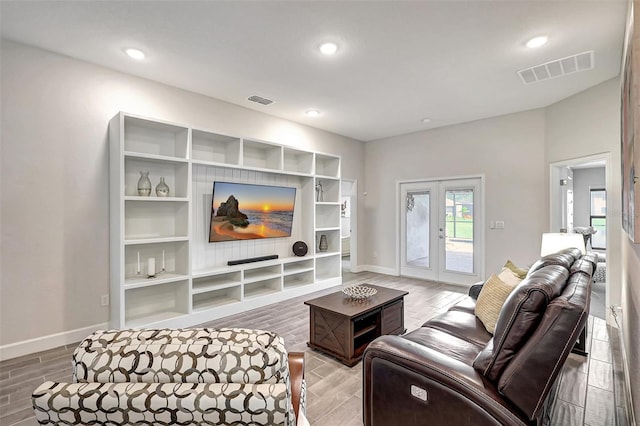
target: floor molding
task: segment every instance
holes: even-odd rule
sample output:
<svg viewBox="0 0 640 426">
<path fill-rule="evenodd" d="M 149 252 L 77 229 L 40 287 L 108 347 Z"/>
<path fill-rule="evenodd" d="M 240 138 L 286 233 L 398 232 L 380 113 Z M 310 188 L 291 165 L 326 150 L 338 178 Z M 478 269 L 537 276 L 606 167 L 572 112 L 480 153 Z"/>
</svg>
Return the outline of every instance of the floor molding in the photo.
<svg viewBox="0 0 640 426">
<path fill-rule="evenodd" d="M 625 405 L 629 425 L 636 425 L 636 419 L 632 396 L 632 390 L 628 358 L 627 354 L 627 350 L 624 339 L 623 328 L 614 327 L 618 333 L 618 338 L 621 350 L 623 375 L 624 379 Z"/>
<path fill-rule="evenodd" d="M 363 271 L 372 272 L 381 274 L 394 276 L 398 276 L 398 274 L 395 268 L 391 268 L 374 265 L 362 265 L 361 267 Z"/>
<path fill-rule="evenodd" d="M 75 343 L 80 341 L 96 330 L 108 328 L 108 323 L 103 323 L 82 328 L 35 338 L 0 346 L 0 361 L 1 361 L 51 349 L 69 344 Z"/>
</svg>

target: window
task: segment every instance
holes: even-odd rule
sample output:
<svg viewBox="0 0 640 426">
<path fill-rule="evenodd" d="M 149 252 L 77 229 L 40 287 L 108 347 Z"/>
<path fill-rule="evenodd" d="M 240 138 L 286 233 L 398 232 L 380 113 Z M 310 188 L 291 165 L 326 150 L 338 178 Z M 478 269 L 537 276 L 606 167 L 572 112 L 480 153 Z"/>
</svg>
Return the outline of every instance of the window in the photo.
<svg viewBox="0 0 640 426">
<path fill-rule="evenodd" d="M 592 235 L 591 242 L 592 248 L 597 249 L 606 249 L 606 191 L 603 189 L 590 189 L 590 226 L 594 227 L 597 232 Z"/>
</svg>

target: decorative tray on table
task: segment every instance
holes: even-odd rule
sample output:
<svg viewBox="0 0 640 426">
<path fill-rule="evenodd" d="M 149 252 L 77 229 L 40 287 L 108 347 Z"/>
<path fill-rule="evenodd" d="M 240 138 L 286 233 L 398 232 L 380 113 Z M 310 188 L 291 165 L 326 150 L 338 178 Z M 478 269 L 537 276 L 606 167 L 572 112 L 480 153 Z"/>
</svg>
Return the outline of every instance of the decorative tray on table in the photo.
<svg viewBox="0 0 640 426">
<path fill-rule="evenodd" d="M 343 288 L 342 291 L 344 294 L 354 299 L 360 300 L 369 298 L 377 293 L 376 289 L 362 285 L 352 286 Z"/>
</svg>

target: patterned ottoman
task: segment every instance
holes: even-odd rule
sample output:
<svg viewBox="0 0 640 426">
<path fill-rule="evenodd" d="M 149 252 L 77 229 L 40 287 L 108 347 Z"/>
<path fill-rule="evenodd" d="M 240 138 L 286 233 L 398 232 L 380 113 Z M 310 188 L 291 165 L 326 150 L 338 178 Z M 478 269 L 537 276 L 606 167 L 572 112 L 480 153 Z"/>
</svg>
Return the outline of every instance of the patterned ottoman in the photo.
<svg viewBox="0 0 640 426">
<path fill-rule="evenodd" d="M 83 341 L 74 352 L 72 362 L 74 383 L 45 382 L 33 392 L 32 399 L 36 417 L 40 424 L 104 424 L 117 425 L 140 424 L 144 425 L 241 424 L 264 425 L 296 425 L 288 356 L 282 337 L 270 332 L 237 328 L 219 329 L 195 328 L 188 329 L 111 330 L 95 332 Z M 303 389 L 296 392 L 302 401 L 299 409 L 304 412 L 304 381 L 296 379 Z"/>
</svg>

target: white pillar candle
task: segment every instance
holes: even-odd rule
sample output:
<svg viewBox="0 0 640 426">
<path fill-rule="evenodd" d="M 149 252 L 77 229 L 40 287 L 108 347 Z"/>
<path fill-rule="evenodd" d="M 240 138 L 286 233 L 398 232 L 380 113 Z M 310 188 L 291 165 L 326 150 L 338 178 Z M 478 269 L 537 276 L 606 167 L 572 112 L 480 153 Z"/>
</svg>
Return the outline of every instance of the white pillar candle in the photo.
<svg viewBox="0 0 640 426">
<path fill-rule="evenodd" d="M 137 255 L 137 273 L 138 275 L 141 273 L 140 258 L 140 254 L 138 250 Z"/>
<path fill-rule="evenodd" d="M 149 277 L 151 277 L 155 276 L 155 258 L 149 258 L 148 261 L 148 271 L 147 273 Z"/>
<path fill-rule="evenodd" d="M 165 269 L 165 252 L 166 251 L 162 250 L 162 270 L 164 273 Z"/>
</svg>

